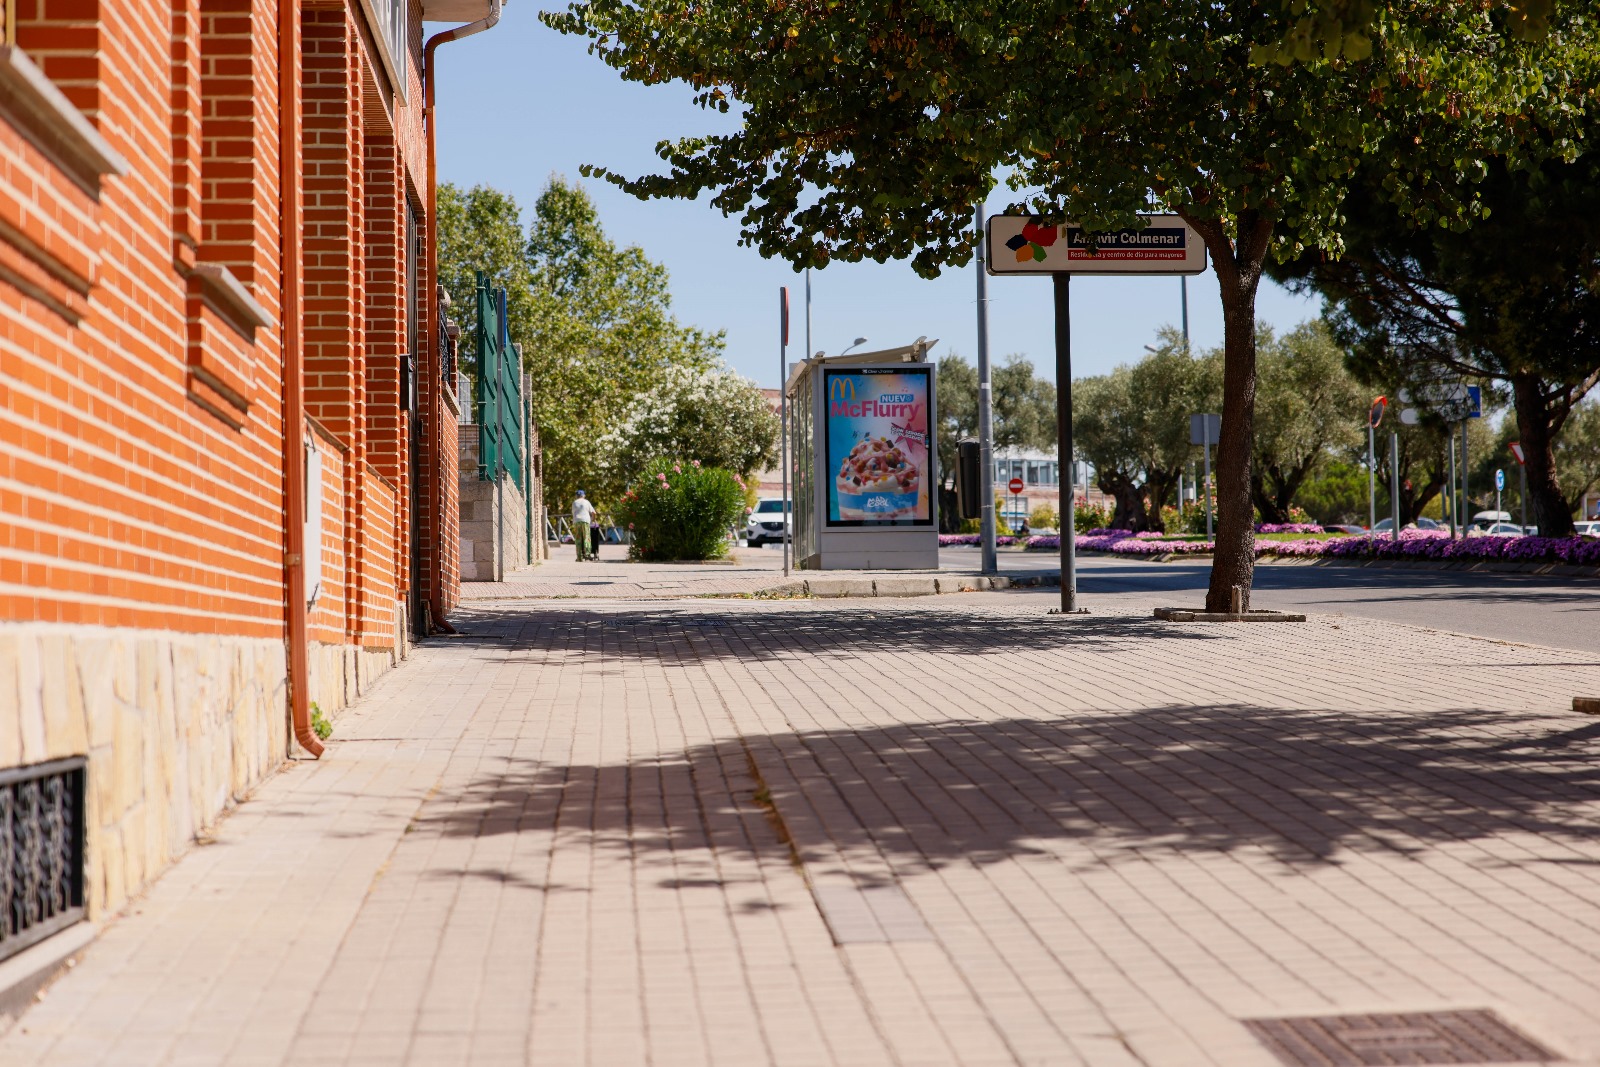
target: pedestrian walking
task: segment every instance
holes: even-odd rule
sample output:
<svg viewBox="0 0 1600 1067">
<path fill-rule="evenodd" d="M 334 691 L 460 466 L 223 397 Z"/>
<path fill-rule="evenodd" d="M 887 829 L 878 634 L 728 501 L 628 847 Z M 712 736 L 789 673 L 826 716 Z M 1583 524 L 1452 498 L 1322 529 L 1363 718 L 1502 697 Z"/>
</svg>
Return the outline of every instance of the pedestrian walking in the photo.
<svg viewBox="0 0 1600 1067">
<path fill-rule="evenodd" d="M 571 510 L 577 561 L 582 562 L 590 557 L 591 536 L 589 532 L 591 522 L 595 520 L 596 514 L 593 504 L 588 500 L 583 489 L 578 489 Z"/>
<path fill-rule="evenodd" d="M 590 535 L 591 559 L 599 562 L 599 550 L 601 542 L 601 530 L 597 507 L 592 509 L 592 517 L 590 523 Z"/>
</svg>

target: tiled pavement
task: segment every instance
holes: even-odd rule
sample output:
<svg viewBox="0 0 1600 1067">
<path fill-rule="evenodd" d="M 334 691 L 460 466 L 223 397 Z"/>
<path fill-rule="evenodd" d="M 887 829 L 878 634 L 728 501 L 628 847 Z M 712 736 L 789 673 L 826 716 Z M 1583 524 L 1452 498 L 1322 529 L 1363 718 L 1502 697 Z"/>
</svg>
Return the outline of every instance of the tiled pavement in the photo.
<svg viewBox="0 0 1600 1067">
<path fill-rule="evenodd" d="M 1243 626 L 1155 624 L 1137 598 L 1096 598 L 1092 616 L 1047 618 L 1054 594 L 1010 592 L 898 601 L 493 602 L 466 614 L 467 636 L 426 646 L 342 720 L 328 756 L 278 775 L 167 875 L 0 1044 L 0 1063 L 719 1065 L 1050 1065 L 1272 1067 L 1276 1062 L 1239 1020 L 1305 1013 L 1490 1008 L 1576 1064 L 1600 1061 L 1600 723 L 1566 711 L 1573 692 L 1600 691 L 1595 657 L 1342 618 Z"/>
</svg>

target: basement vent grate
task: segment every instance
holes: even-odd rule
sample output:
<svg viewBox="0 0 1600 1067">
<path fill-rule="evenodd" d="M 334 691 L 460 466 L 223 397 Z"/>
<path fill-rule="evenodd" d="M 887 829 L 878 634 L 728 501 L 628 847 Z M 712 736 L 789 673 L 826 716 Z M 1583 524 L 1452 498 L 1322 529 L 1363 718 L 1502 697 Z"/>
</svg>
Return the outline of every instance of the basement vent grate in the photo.
<svg viewBox="0 0 1600 1067">
<path fill-rule="evenodd" d="M 6 959 L 84 917 L 84 890 L 85 758 L 76 757 L 27 767 L 0 770 L 0 959 Z"/>
<path fill-rule="evenodd" d="M 1559 1057 L 1515 1030 L 1487 1009 L 1415 1013 L 1347 1015 L 1245 1020 L 1246 1027 L 1288 1067 L 1379 1067 L 1390 1065 L 1540 1063 L 1556 1061 Z"/>
</svg>

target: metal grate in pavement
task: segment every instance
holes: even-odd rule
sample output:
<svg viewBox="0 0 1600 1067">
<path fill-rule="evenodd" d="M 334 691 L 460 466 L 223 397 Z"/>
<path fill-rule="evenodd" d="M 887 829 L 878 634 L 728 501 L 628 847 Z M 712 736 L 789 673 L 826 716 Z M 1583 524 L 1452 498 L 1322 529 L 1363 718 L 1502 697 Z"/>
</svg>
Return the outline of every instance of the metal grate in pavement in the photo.
<svg viewBox="0 0 1600 1067">
<path fill-rule="evenodd" d="M 1537 1063 L 1554 1062 L 1559 1058 L 1485 1009 L 1433 1012 L 1300 1017 L 1244 1020 L 1246 1027 L 1288 1067 L 1381 1067 L 1389 1065 Z"/>
<path fill-rule="evenodd" d="M 934 940 L 933 935 L 912 902 L 900 888 L 893 886 L 860 887 L 853 885 L 814 886 L 813 894 L 836 944 L 901 942 Z"/>
</svg>

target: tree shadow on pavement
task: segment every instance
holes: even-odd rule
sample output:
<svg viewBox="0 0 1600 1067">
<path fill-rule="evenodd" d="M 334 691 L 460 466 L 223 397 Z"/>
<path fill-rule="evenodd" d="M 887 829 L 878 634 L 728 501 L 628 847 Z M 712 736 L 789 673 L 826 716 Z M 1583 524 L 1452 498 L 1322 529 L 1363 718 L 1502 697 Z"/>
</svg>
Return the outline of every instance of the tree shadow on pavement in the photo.
<svg viewBox="0 0 1600 1067">
<path fill-rule="evenodd" d="M 1009 614 L 922 608 L 907 610 L 904 602 L 862 602 L 861 606 L 791 610 L 778 617 L 756 611 L 709 608 L 677 609 L 629 604 L 626 611 L 552 605 L 501 612 L 463 613 L 458 624 L 467 632 L 450 643 L 506 652 L 505 660 L 527 657 L 528 650 L 559 649 L 565 653 L 672 662 L 727 658 L 764 658 L 788 655 L 885 655 L 901 650 L 975 656 L 1007 651 L 1074 647 L 1091 651 L 1124 652 L 1152 640 L 1191 642 L 1228 640 L 1225 630 L 1178 626 L 1150 619 L 1107 616 L 1052 617 L 1042 612 Z"/>
<path fill-rule="evenodd" d="M 1324 710 L 1292 712 L 1226 705 L 1161 707 L 1080 717 L 956 720 L 855 729 L 763 733 L 624 764 L 544 764 L 514 759 L 422 815 L 428 829 L 463 837 L 559 829 L 662 867 L 716 847 L 772 847 L 776 833 L 761 804 L 770 802 L 801 859 L 816 860 L 835 854 L 884 854 L 897 868 L 995 862 L 1022 854 L 1052 853 L 1075 867 L 1089 868 L 1159 851 L 1224 853 L 1255 848 L 1293 868 L 1336 863 L 1353 853 L 1415 854 L 1456 845 L 1455 857 L 1489 866 L 1506 863 L 1506 849 L 1458 850 L 1476 841 L 1516 834 L 1528 862 L 1587 864 L 1600 857 L 1600 739 L 1592 729 L 1531 728 L 1526 717 L 1474 710 L 1385 716 Z"/>
</svg>

